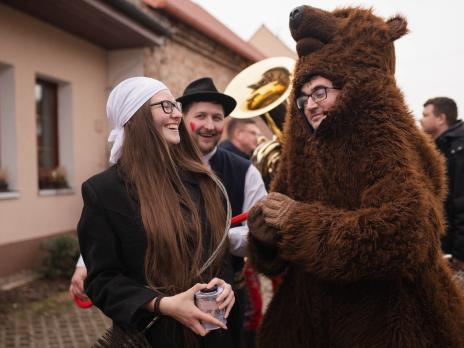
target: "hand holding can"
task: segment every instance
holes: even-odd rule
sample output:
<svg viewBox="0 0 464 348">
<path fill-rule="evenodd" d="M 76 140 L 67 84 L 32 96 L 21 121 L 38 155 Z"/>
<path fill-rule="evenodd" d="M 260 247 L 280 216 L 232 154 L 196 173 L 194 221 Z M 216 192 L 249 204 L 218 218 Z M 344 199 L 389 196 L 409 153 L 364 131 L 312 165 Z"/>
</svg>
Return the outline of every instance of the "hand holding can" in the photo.
<svg viewBox="0 0 464 348">
<path fill-rule="evenodd" d="M 206 288 L 196 292 L 195 295 L 195 303 L 198 308 L 203 312 L 208 314 L 217 319 L 225 324 L 228 322 L 225 318 L 225 308 L 220 309 L 218 304 L 216 300 L 218 296 L 222 293 L 224 289 L 220 286 L 215 285 L 211 288 Z M 214 330 L 220 328 L 219 326 L 206 322 L 202 321 L 202 325 L 207 331 Z"/>
</svg>

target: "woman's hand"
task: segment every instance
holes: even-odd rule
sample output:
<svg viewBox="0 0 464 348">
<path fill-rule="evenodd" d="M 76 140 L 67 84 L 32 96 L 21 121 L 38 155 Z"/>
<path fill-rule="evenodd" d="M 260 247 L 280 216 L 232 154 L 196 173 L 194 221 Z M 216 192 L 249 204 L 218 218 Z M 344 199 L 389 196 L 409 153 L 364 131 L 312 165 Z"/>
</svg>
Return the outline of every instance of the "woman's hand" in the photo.
<svg viewBox="0 0 464 348">
<path fill-rule="evenodd" d="M 202 325 L 200 321 L 207 322 L 225 329 L 227 329 L 224 323 L 205 313 L 195 306 L 194 299 L 194 293 L 207 287 L 210 284 L 195 284 L 193 287 L 186 291 L 170 297 L 163 297 L 159 304 L 160 313 L 171 317 L 178 321 L 183 325 L 191 329 L 192 331 L 201 336 L 205 336 L 208 332 Z"/>
<path fill-rule="evenodd" d="M 69 292 L 72 298 L 77 297 L 83 300 L 90 300 L 87 296 L 84 291 L 84 282 L 87 276 L 87 270 L 85 267 L 77 266 L 73 275 L 71 279 L 71 283 L 70 285 Z"/>
<path fill-rule="evenodd" d="M 218 278 L 214 278 L 208 283 L 207 288 L 211 288 L 215 285 L 223 287 L 223 292 L 215 299 L 218 304 L 220 309 L 225 309 L 225 313 L 224 317 L 227 318 L 235 302 L 235 296 L 233 291 L 231 285 L 227 283 L 223 280 Z"/>
</svg>

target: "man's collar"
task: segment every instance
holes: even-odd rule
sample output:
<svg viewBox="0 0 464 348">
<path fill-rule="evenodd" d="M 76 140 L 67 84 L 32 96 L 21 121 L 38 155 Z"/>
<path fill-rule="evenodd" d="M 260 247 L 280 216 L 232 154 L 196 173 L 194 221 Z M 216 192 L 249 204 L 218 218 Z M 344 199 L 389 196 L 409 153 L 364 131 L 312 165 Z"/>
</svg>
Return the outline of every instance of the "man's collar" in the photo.
<svg viewBox="0 0 464 348">
<path fill-rule="evenodd" d="M 202 159 L 205 164 L 209 165 L 209 160 L 213 157 L 217 150 L 217 146 L 215 146 L 213 150 L 202 157 Z"/>
<path fill-rule="evenodd" d="M 457 122 L 453 125 L 445 130 L 437 139 L 452 138 L 459 137 L 463 136 L 464 130 L 462 127 L 463 125 L 463 121 L 461 120 L 457 120 Z"/>
</svg>

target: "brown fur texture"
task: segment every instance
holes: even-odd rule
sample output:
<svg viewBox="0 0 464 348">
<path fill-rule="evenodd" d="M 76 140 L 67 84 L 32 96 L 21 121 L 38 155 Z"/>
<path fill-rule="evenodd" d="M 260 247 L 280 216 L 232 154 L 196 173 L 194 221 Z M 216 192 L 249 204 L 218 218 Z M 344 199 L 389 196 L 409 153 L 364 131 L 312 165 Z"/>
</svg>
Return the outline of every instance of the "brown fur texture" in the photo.
<svg viewBox="0 0 464 348">
<path fill-rule="evenodd" d="M 443 159 L 434 148 L 430 140 L 419 131 L 394 78 L 395 59 L 393 42 L 407 32 L 406 20 L 398 16 L 386 21 L 361 8 L 350 8 L 326 12 L 304 5 L 302 18 L 292 29 L 300 57 L 297 63 L 291 97 L 292 104 L 285 126 L 285 141 L 279 171 L 271 190 L 285 194 L 297 202 L 284 228 L 278 229 L 266 225 L 259 205 L 251 211 L 249 219 L 251 259 L 257 270 L 267 275 L 284 274 L 283 283 L 275 295 L 264 318 L 258 338 L 258 347 L 375 348 L 464 347 L 464 301 L 441 254 L 439 240 L 444 230 L 443 203 L 446 193 Z M 297 93 L 310 76 L 322 75 L 341 88 L 335 107 L 315 132 L 308 127 L 294 102 Z M 271 237 L 264 243 L 255 237 L 266 233 Z"/>
</svg>

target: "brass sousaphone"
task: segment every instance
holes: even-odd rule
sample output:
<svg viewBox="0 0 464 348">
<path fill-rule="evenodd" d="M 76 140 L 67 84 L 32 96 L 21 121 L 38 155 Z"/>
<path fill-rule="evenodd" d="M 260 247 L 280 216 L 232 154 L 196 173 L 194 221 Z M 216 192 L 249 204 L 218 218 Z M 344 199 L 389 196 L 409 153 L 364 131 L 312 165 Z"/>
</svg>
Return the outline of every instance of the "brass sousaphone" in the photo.
<svg viewBox="0 0 464 348">
<path fill-rule="evenodd" d="M 269 184 L 275 172 L 278 161 L 280 157 L 281 147 L 283 143 L 282 131 L 286 112 L 286 102 L 291 90 L 291 81 L 295 63 L 294 59 L 286 57 L 275 57 L 262 60 L 248 67 L 235 76 L 225 89 L 224 93 L 231 96 L 237 101 L 237 105 L 230 115 L 231 117 L 242 119 L 261 116 L 273 133 L 273 139 L 260 143 L 253 153 L 252 160 L 261 173 L 266 184 Z"/>
</svg>

